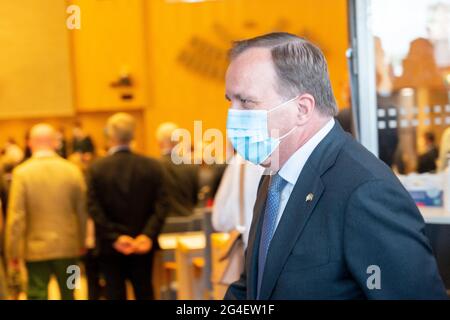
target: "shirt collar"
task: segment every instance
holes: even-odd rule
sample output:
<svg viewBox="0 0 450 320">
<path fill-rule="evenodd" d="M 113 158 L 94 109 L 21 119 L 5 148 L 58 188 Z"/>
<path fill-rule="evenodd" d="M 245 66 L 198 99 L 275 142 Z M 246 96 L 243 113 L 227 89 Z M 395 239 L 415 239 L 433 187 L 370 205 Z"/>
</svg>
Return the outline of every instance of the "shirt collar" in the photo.
<svg viewBox="0 0 450 320">
<path fill-rule="evenodd" d="M 130 151 L 130 147 L 127 145 L 120 145 L 118 146 L 112 147 L 108 150 L 108 154 L 111 155 L 115 154 L 116 153 L 123 151 Z"/>
<path fill-rule="evenodd" d="M 58 155 L 52 150 L 41 150 L 33 153 L 32 157 L 35 158 L 41 158 L 52 157 Z"/>
<path fill-rule="evenodd" d="M 314 150 L 318 145 L 326 136 L 332 129 L 335 123 L 334 117 L 332 118 L 312 137 L 292 155 L 280 170 L 278 174 L 291 185 L 295 185 L 300 174 L 302 170 L 308 159 Z"/>
</svg>

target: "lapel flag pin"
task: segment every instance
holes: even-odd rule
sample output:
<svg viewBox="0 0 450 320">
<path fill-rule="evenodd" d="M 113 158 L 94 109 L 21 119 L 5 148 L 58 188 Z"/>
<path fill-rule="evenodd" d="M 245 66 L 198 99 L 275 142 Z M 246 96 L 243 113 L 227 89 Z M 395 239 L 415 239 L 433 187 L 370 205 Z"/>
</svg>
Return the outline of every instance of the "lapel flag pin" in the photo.
<svg viewBox="0 0 450 320">
<path fill-rule="evenodd" d="M 314 197 L 313 193 L 309 193 L 306 197 L 306 202 L 311 202 L 312 201 Z"/>
</svg>

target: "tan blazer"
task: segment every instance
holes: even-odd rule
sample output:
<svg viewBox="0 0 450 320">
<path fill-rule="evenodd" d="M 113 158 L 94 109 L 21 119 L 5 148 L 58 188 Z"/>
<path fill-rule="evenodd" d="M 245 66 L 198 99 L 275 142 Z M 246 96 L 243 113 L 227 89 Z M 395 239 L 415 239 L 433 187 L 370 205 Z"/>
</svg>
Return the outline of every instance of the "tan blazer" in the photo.
<svg viewBox="0 0 450 320">
<path fill-rule="evenodd" d="M 8 259 L 23 258 L 27 261 L 38 261 L 76 257 L 80 255 L 85 237 L 86 211 L 85 196 L 86 189 L 83 175 L 75 165 L 55 154 L 47 154 L 37 157 L 33 157 L 17 167 L 13 174 L 6 226 L 6 237 L 5 252 Z"/>
</svg>

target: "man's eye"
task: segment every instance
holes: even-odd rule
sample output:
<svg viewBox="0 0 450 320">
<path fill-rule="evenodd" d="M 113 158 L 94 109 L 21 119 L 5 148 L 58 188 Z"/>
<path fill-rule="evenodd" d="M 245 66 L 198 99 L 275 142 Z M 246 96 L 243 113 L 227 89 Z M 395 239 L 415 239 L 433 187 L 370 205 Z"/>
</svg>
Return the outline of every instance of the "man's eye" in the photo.
<svg viewBox="0 0 450 320">
<path fill-rule="evenodd" d="M 240 99 L 240 100 L 242 104 L 246 104 L 250 102 L 250 100 L 244 99 Z"/>
</svg>

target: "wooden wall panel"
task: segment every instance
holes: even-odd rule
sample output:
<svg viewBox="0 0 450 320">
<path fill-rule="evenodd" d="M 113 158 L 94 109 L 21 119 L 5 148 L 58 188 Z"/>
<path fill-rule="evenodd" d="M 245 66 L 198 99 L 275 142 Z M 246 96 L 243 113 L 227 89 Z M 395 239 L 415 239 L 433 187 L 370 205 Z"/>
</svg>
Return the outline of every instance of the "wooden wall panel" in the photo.
<svg viewBox="0 0 450 320">
<path fill-rule="evenodd" d="M 76 99 L 77 110 L 82 111 L 115 110 L 133 109 L 137 107 L 143 108 L 146 104 L 146 54 L 145 49 L 143 0 L 74 0 L 69 2 L 78 5 L 81 10 L 81 29 L 71 31 L 74 60 Z M 113 82 L 117 81 L 122 73 L 130 73 L 134 85 L 130 88 L 119 88 L 110 86 Z M 124 94 L 131 94 L 134 99 L 126 100 L 121 99 Z"/>
<path fill-rule="evenodd" d="M 69 34 L 66 25 L 66 0 L 21 0 L 19 1 L 0 1 L 0 43 L 2 44 L 0 52 L 0 118 L 5 119 L 23 117 L 74 115 L 71 70 L 69 47 Z"/>
</svg>

